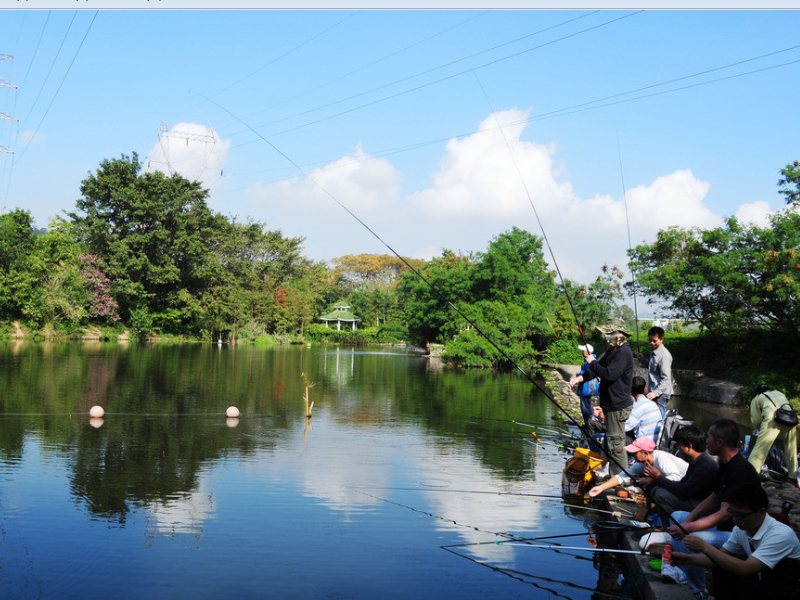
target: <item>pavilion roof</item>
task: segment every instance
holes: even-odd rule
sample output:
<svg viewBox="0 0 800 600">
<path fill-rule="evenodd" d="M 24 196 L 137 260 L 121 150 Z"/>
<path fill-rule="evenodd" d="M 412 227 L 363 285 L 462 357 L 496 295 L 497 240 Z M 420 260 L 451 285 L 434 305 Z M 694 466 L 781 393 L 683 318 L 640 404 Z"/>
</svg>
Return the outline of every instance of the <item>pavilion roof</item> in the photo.
<svg viewBox="0 0 800 600">
<path fill-rule="evenodd" d="M 346 305 L 337 305 L 331 313 L 321 316 L 320 319 L 326 321 L 344 321 L 349 322 L 360 321 L 361 319 L 357 318 L 349 309 L 351 308 Z"/>
</svg>

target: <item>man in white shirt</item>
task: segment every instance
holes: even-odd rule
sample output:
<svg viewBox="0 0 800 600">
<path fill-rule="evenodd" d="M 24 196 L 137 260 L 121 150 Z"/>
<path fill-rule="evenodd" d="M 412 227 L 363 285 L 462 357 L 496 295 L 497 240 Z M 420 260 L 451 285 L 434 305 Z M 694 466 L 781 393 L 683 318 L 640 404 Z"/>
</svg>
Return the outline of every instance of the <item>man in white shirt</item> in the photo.
<svg viewBox="0 0 800 600">
<path fill-rule="evenodd" d="M 758 483 L 747 483 L 731 491 L 728 498 L 728 513 L 736 525 L 722 548 L 717 548 L 697 536 L 689 535 L 684 538 L 685 545 L 690 549 L 701 554 L 673 552 L 673 565 L 689 564 L 714 569 L 714 595 L 717 600 L 752 600 L 757 597 L 795 599 L 800 591 L 800 541 L 793 530 L 767 514 L 769 501 L 766 493 Z"/>
<path fill-rule="evenodd" d="M 689 466 L 687 462 L 667 452 L 656 450 L 655 442 L 649 438 L 639 437 L 631 444 L 625 447 L 626 452 L 634 455 L 637 462 L 627 470 L 630 475 L 637 479 L 637 485 L 644 486 L 652 484 L 654 480 L 644 475 L 645 466 L 654 466 L 668 479 L 675 481 L 680 481 L 686 473 Z M 630 485 L 632 479 L 621 473 L 610 478 L 605 482 L 592 488 L 589 492 L 590 497 L 594 497 L 606 490 L 621 485 Z"/>
</svg>

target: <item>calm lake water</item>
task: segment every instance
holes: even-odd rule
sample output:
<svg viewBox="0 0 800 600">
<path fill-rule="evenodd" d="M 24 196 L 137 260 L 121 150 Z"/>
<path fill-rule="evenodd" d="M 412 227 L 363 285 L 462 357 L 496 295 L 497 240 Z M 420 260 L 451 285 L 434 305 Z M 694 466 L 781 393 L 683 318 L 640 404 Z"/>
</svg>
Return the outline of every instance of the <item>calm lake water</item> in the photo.
<svg viewBox="0 0 800 600">
<path fill-rule="evenodd" d="M 560 499 L 532 495 L 560 495 L 561 472 L 567 452 L 556 445 L 563 440 L 552 418 L 557 410 L 520 376 L 434 370 L 424 358 L 400 349 L 273 348 L 162 345 L 152 346 L 3 343 L 0 352 L 0 597 L 17 599 L 340 598 L 590 598 L 599 578 L 590 553 L 559 554 L 546 550 L 495 544 L 510 535 L 526 537 L 586 534 L 585 512 L 563 506 Z M 310 393 L 315 407 L 309 424 L 304 415 L 302 372 L 315 384 Z M 94 404 L 105 407 L 105 420 L 91 423 L 87 413 Z M 530 444 L 532 429 L 512 424 L 514 420 L 537 424 L 540 446 Z M 226 420 L 224 412 L 232 404 L 243 412 L 239 421 Z M 558 539 L 562 544 L 586 546 L 585 535 Z"/>
</svg>

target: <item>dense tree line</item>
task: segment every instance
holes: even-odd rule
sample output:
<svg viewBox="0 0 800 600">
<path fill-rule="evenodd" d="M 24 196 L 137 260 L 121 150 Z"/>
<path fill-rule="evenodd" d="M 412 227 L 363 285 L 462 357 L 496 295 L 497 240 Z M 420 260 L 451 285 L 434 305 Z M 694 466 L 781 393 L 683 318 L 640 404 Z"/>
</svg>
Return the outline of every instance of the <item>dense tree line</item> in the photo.
<svg viewBox="0 0 800 600">
<path fill-rule="evenodd" d="M 17 209 L 0 216 L 0 321 L 21 320 L 34 327 L 76 328 L 94 325 L 129 329 L 141 336 L 151 332 L 232 338 L 284 333 L 344 341 L 397 341 L 445 343 L 447 356 L 465 366 L 506 367 L 510 359 L 527 365 L 542 357 L 558 362 L 575 349 L 579 323 L 586 332 L 612 315 L 624 317 L 634 328 L 634 314 L 623 300 L 623 272 L 608 266 L 589 284 L 556 281 L 544 258 L 541 238 L 515 227 L 493 238 L 484 252 L 463 255 L 446 250 L 428 262 L 385 255 L 348 255 L 333 260 L 330 266 L 303 257 L 303 238 L 288 237 L 255 221 L 239 222 L 209 209 L 207 189 L 178 175 L 144 172 L 136 154 L 105 161 L 80 183 L 81 196 L 67 218 L 54 218 L 47 230 L 35 230 L 29 212 Z M 659 232 L 656 242 L 633 249 L 631 265 L 640 291 L 652 301 L 668 305 L 674 316 L 697 320 L 707 328 L 770 328 L 798 335 L 800 255 L 800 169 L 797 162 L 784 168 L 778 185 L 789 206 L 763 228 L 728 219 L 723 227 L 707 230 L 672 228 Z M 317 322 L 320 316 L 342 301 L 361 319 L 359 334 L 333 333 Z M 483 334 L 504 350 L 498 351 Z"/>
</svg>

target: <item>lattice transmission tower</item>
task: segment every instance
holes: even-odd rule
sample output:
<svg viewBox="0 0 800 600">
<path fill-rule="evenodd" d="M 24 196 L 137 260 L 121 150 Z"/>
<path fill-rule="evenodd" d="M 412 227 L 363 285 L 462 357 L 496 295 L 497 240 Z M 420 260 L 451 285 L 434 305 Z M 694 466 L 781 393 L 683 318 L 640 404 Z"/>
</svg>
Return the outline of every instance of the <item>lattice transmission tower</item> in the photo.
<svg viewBox="0 0 800 600">
<path fill-rule="evenodd" d="M 203 162 L 199 170 L 190 178 L 194 180 L 200 180 L 207 171 L 218 171 L 222 176 L 222 168 L 218 166 L 214 150 L 218 137 L 214 129 L 210 127 L 204 134 L 187 131 L 171 130 L 166 123 L 162 122 L 158 135 L 162 160 L 149 159 L 148 163 L 165 164 L 170 176 L 182 170 L 173 166 L 172 158 L 174 145 L 178 143 L 188 147 L 190 142 L 203 143 Z M 182 172 L 183 176 L 187 176 L 186 172 Z"/>
<path fill-rule="evenodd" d="M 0 110 L 0 120 L 11 121 L 17 121 L 19 120 L 3 110 Z M 0 78 L 0 88 L 4 88 L 17 89 L 17 86 L 12 84 L 3 78 Z M 15 152 L 5 145 L 0 145 L 0 153 L 5 154 L 12 154 Z M 10 60 L 14 57 L 10 55 L 0 54 L 0 62 Z"/>
</svg>

